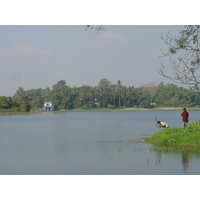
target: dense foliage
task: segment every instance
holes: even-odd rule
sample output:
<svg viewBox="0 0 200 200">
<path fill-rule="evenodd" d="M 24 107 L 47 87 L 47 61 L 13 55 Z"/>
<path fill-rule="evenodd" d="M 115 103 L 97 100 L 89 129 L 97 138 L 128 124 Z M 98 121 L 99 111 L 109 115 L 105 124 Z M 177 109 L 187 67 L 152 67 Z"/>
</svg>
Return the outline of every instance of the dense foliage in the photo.
<svg viewBox="0 0 200 200">
<path fill-rule="evenodd" d="M 11 113 L 20 112 L 30 112 L 30 110 L 33 105 L 29 100 L 21 99 L 17 99 L 19 100 L 10 97 L 0 96 L 0 112 L 13 112 Z"/>
<path fill-rule="evenodd" d="M 65 80 L 61 80 L 56 83 L 52 88 L 40 89 L 33 89 L 25 91 L 22 87 L 18 88 L 18 89 L 13 97 L 6 97 L 4 96 L 0 97 L 0 111 L 7 109 L 14 111 L 30 111 L 30 107 L 35 110 L 42 109 L 45 101 L 52 101 L 55 105 L 55 110 L 66 109 L 64 110 L 73 109 L 81 109 L 104 108 L 124 108 L 129 107 L 142 108 L 163 107 L 191 107 L 198 106 L 200 101 L 199 93 L 195 92 L 191 89 L 187 89 L 173 84 L 169 84 L 165 85 L 162 82 L 160 85 L 152 84 L 145 85 L 141 87 L 136 88 L 133 86 L 128 87 L 122 85 L 121 81 L 119 81 L 115 84 L 111 84 L 109 80 L 105 79 L 101 79 L 98 85 L 94 87 L 83 85 L 80 87 L 71 87 L 67 86 Z"/>
</svg>

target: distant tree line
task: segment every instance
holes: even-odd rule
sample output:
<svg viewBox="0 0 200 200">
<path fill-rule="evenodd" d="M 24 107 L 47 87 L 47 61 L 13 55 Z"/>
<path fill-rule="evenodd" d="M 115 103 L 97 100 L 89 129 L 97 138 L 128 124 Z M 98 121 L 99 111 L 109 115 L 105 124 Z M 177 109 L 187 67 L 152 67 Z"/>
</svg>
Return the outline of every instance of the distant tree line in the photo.
<svg viewBox="0 0 200 200">
<path fill-rule="evenodd" d="M 199 106 L 200 101 L 200 97 L 199 93 L 194 91 L 193 88 L 187 89 L 183 87 L 180 87 L 174 84 L 168 84 L 164 85 L 162 82 L 158 85 L 154 83 L 149 84 L 136 88 L 133 86 L 128 87 L 123 85 L 120 80 L 115 84 L 111 84 L 111 81 L 104 78 L 100 80 L 98 85 L 93 87 L 87 85 L 83 85 L 80 87 L 73 87 L 67 86 L 65 80 L 61 80 L 56 83 L 51 90 L 49 87 L 45 89 L 33 89 L 25 91 L 22 87 L 18 88 L 18 89 L 13 97 L 0 96 L 0 111 L 8 109 L 11 111 L 22 112 L 29 112 L 30 109 L 37 110 L 42 109 L 45 101 L 52 101 L 55 105 L 56 110 L 84 109 L 101 108 L 107 108 L 111 109 L 118 108 L 152 108 L 156 106 L 159 107 L 192 107 Z"/>
<path fill-rule="evenodd" d="M 20 112 L 30 112 L 30 109 L 34 106 L 31 101 L 24 99 L 22 99 L 18 100 L 13 97 L 10 97 L 0 96 L 0 112 L 13 112 L 11 113 Z"/>
</svg>

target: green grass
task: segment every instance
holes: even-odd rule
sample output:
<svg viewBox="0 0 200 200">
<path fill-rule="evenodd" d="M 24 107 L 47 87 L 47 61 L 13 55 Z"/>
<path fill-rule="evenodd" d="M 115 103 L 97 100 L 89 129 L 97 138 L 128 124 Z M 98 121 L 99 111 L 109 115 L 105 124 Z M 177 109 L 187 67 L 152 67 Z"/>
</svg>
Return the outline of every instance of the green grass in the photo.
<svg viewBox="0 0 200 200">
<path fill-rule="evenodd" d="M 149 142 L 155 145 L 155 149 L 160 150 L 176 150 L 195 149 L 200 150 L 200 122 L 196 122 L 195 124 L 193 121 L 189 127 L 185 128 L 171 128 L 162 130 L 147 138 L 143 138 L 142 140 L 146 142 Z"/>
<path fill-rule="evenodd" d="M 55 111 L 52 113 L 56 114 L 63 113 L 60 111 Z"/>
</svg>

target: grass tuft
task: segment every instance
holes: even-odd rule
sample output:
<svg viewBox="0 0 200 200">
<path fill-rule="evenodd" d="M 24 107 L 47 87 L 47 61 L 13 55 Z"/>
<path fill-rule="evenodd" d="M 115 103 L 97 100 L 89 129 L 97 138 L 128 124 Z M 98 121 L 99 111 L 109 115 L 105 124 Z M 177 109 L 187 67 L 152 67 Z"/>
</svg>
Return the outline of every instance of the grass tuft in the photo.
<svg viewBox="0 0 200 200">
<path fill-rule="evenodd" d="M 170 150 L 174 150 L 193 149 L 200 149 L 200 123 L 198 122 L 194 123 L 190 123 L 192 124 L 188 127 L 184 128 L 171 128 L 160 131 L 149 137 L 141 139 L 144 141 L 149 142 L 155 145 L 157 149 Z"/>
</svg>

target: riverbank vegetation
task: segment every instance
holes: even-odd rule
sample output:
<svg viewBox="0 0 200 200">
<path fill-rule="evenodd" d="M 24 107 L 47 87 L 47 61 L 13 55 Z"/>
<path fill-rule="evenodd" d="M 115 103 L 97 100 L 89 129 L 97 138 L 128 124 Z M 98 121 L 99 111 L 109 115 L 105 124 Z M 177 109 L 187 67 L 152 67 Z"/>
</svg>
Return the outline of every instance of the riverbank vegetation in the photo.
<svg viewBox="0 0 200 200">
<path fill-rule="evenodd" d="M 184 128 L 170 128 L 162 130 L 147 138 L 143 138 L 142 141 L 149 142 L 155 145 L 155 149 L 158 150 L 166 151 L 171 150 L 200 150 L 200 121 L 196 122 L 192 122 L 188 127 Z"/>
<path fill-rule="evenodd" d="M 98 85 L 93 87 L 87 85 L 83 85 L 79 87 L 71 87 L 67 85 L 65 80 L 60 80 L 50 88 L 43 89 L 41 88 L 38 89 L 24 90 L 21 86 L 12 97 L 0 96 L 0 112 L 28 112 L 31 110 L 41 110 L 44 105 L 44 101 L 52 101 L 55 106 L 55 110 L 71 110 L 75 109 L 84 110 L 105 109 L 112 110 L 121 109 L 119 110 L 134 109 L 148 109 L 164 107 L 179 108 L 177 107 L 197 108 L 199 107 L 200 99 L 200 94 L 194 91 L 194 88 L 187 89 L 183 87 L 180 87 L 174 84 L 167 84 L 165 85 L 161 82 L 160 84 L 152 83 L 135 88 L 134 86 L 124 86 L 120 80 L 115 84 L 113 84 L 105 78 L 100 80 Z"/>
<path fill-rule="evenodd" d="M 16 113 L 14 114 L 21 113 L 26 113 L 30 112 L 30 110 L 32 106 L 32 105 L 31 101 L 23 99 L 18 99 L 18 100 L 14 98 L 10 97 L 0 96 L 0 113 L 2 114 L 13 113 L 11 114 Z"/>
</svg>

